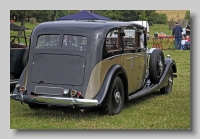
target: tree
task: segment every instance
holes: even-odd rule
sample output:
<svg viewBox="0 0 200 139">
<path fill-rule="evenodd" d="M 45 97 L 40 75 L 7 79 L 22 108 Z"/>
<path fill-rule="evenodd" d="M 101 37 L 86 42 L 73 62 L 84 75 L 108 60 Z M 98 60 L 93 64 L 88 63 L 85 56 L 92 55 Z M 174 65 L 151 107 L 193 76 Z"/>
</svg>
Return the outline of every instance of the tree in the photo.
<svg viewBox="0 0 200 139">
<path fill-rule="evenodd" d="M 186 20 L 190 21 L 190 11 L 188 9 L 185 14 L 185 15 L 184 19 L 188 19 Z"/>
<path fill-rule="evenodd" d="M 143 11 L 140 11 L 139 15 L 139 19 L 137 20 L 145 21 L 149 20 L 148 19 L 146 15 L 146 11 L 142 10 Z"/>
</svg>

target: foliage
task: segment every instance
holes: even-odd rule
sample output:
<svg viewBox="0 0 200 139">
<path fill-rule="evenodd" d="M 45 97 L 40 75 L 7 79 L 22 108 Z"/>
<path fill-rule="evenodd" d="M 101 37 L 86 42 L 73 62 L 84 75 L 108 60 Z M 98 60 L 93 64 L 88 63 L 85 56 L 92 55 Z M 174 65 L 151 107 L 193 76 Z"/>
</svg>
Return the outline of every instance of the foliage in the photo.
<svg viewBox="0 0 200 139">
<path fill-rule="evenodd" d="M 185 15 L 184 19 L 188 19 L 186 20 L 190 21 L 190 11 L 188 9 L 185 14 Z"/>
<path fill-rule="evenodd" d="M 128 21 L 143 20 L 147 21 L 151 24 L 162 23 L 166 23 L 167 19 L 166 15 L 164 14 L 159 14 L 154 10 L 92 10 L 93 13 L 99 14 L 103 16 L 111 18 L 112 20 L 123 21 Z M 37 22 L 52 21 L 59 17 L 65 16 L 79 12 L 81 10 L 11 10 L 10 13 L 10 18 L 13 19 L 14 19 L 15 16 L 15 21 L 18 22 L 20 21 L 20 23 L 22 19 L 27 21 L 29 18 L 33 18 L 32 17 L 37 19 Z"/>
<path fill-rule="evenodd" d="M 79 10 L 67 10 L 69 11 L 65 10 L 11 10 L 10 13 L 10 18 L 12 19 L 16 18 L 15 20 L 16 22 L 21 20 L 23 18 L 22 14 L 24 13 L 22 12 L 26 13 L 26 17 L 28 18 L 32 18 L 32 17 L 37 19 L 38 22 L 51 21 L 52 21 L 59 17 L 75 13 Z"/>
<path fill-rule="evenodd" d="M 153 17 L 153 22 L 156 24 L 167 24 L 167 15 L 163 13 L 155 13 Z"/>
</svg>

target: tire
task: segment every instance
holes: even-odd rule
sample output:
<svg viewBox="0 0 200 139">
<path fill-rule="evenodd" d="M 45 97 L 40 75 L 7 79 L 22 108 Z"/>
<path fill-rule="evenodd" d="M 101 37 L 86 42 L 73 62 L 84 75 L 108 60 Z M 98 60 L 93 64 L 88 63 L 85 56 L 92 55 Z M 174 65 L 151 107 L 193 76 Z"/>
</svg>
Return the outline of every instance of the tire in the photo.
<svg viewBox="0 0 200 139">
<path fill-rule="evenodd" d="M 30 109 L 34 109 L 47 108 L 49 106 L 45 104 L 29 103 L 28 104 L 28 105 Z"/>
<path fill-rule="evenodd" d="M 105 108 L 106 113 L 110 115 L 115 115 L 120 113 L 124 106 L 124 88 L 122 80 L 118 77 L 116 77 L 113 83 L 109 92 L 108 91 L 109 95 L 108 100 L 108 104 Z"/>
<path fill-rule="evenodd" d="M 164 70 L 165 62 L 164 58 L 164 54 L 162 50 L 160 49 L 155 49 L 152 53 L 150 57 L 149 66 L 149 77 L 151 81 L 151 82 L 156 83 L 160 80 L 161 77 Z"/>
<path fill-rule="evenodd" d="M 160 89 L 160 93 L 163 94 L 168 94 L 172 91 L 173 83 L 173 71 L 171 67 L 168 72 L 168 76 L 167 74 L 168 78 L 168 82 L 167 86 L 164 87 Z"/>
<path fill-rule="evenodd" d="M 27 48 L 24 52 L 22 58 L 22 67 L 25 68 L 26 67 L 26 63 L 28 60 L 28 56 L 29 48 Z"/>
</svg>

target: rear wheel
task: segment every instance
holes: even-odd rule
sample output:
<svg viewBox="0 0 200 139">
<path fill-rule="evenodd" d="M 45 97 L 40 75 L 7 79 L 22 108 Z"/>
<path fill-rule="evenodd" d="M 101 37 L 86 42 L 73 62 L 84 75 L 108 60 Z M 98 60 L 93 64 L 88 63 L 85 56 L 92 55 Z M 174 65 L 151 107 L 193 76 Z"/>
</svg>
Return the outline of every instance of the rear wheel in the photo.
<svg viewBox="0 0 200 139">
<path fill-rule="evenodd" d="M 124 104 L 124 87 L 122 81 L 119 77 L 116 77 L 114 81 L 110 90 L 108 100 L 108 104 L 105 108 L 107 114 L 108 113 L 110 115 L 115 115 L 120 113 L 123 108 Z"/>
<path fill-rule="evenodd" d="M 168 82 L 167 86 L 164 87 L 160 89 L 160 93 L 163 94 L 168 94 L 172 91 L 173 81 L 173 71 L 171 67 L 168 72 L 168 76 L 167 74 L 168 78 Z"/>
<path fill-rule="evenodd" d="M 29 103 L 28 104 L 28 105 L 30 109 L 34 109 L 47 108 L 49 106 L 45 104 Z"/>
</svg>

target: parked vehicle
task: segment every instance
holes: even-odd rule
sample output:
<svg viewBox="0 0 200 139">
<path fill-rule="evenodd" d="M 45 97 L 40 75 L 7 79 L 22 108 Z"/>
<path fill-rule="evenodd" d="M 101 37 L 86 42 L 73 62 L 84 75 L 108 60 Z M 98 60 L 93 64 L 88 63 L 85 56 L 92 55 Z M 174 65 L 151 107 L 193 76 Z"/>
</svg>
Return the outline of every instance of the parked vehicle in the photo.
<svg viewBox="0 0 200 139">
<path fill-rule="evenodd" d="M 17 83 L 20 76 L 25 66 L 26 61 L 28 52 L 28 46 L 27 39 L 25 31 L 26 30 L 29 28 L 22 27 L 10 22 L 10 30 L 15 31 L 21 31 L 23 32 L 23 36 L 22 37 L 24 40 L 25 44 L 24 44 L 20 42 L 20 38 L 16 36 L 10 36 L 10 84 L 15 84 Z"/>
<path fill-rule="evenodd" d="M 28 60 L 28 64 L 25 68 L 21 76 L 19 81 L 10 97 L 15 100 L 28 105 L 32 109 L 48 107 L 50 105 L 67 106 L 71 106 L 74 108 L 101 107 L 110 115 L 115 115 L 120 113 L 124 106 L 124 103 L 130 100 L 143 96 L 152 92 L 160 90 L 160 93 L 167 94 L 172 91 L 173 79 L 178 76 L 176 75 L 177 69 L 175 61 L 169 55 L 165 58 L 162 50 L 155 48 L 147 49 L 147 40 L 144 38 L 144 47 L 142 48 L 140 44 L 140 35 L 144 35 L 146 39 L 146 28 L 140 24 L 128 22 L 93 22 L 71 21 L 55 21 L 53 22 L 47 22 L 37 25 L 32 32 L 31 39 L 30 50 Z M 134 37 L 127 38 L 125 30 L 133 30 L 134 34 Z M 113 36 L 109 34 L 115 34 Z"/>
</svg>

